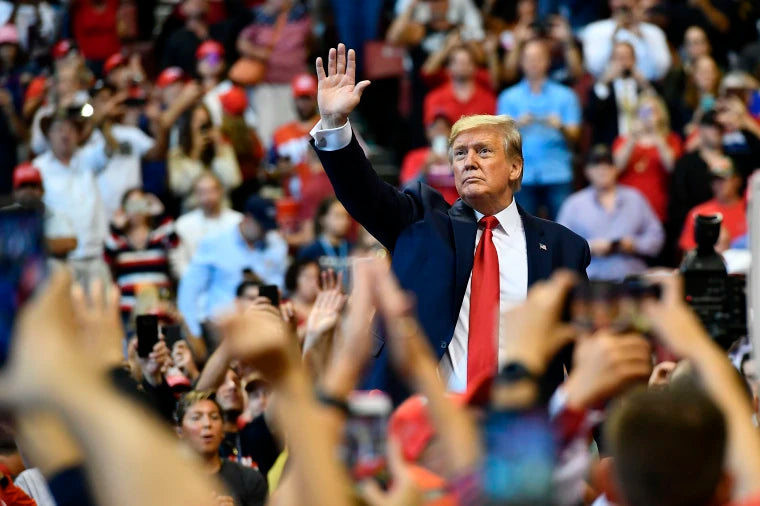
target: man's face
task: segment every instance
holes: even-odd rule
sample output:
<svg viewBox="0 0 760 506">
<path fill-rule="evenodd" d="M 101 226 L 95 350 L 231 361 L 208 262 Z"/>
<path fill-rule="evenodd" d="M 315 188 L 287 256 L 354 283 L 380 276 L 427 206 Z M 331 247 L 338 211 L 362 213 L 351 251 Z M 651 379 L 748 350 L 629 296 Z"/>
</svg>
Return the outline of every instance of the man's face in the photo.
<svg viewBox="0 0 760 506">
<path fill-rule="evenodd" d="M 634 50 L 629 44 L 618 43 L 613 47 L 612 59 L 621 69 L 631 71 L 634 67 L 636 62 Z"/>
<path fill-rule="evenodd" d="M 522 163 L 519 159 L 513 160 L 507 155 L 503 138 L 496 130 L 486 127 L 479 127 L 460 133 L 452 143 L 452 167 L 454 172 L 456 189 L 466 203 L 476 209 L 484 209 L 495 204 L 508 205 L 513 194 L 510 184 L 518 180 L 522 170 Z"/>
<path fill-rule="evenodd" d="M 56 73 L 55 84 L 55 88 L 58 99 L 60 100 L 69 98 L 79 90 L 78 67 L 70 64 L 61 67 Z"/>
<path fill-rule="evenodd" d="M 203 177 L 197 181 L 195 188 L 195 196 L 200 206 L 203 211 L 210 214 L 218 211 L 221 205 L 223 194 L 222 189 L 217 181 L 211 177 Z"/>
<path fill-rule="evenodd" d="M 70 158 L 73 154 L 77 147 L 79 132 L 72 122 L 68 120 L 55 120 L 49 128 L 48 137 L 52 152 L 59 158 Z"/>
<path fill-rule="evenodd" d="M 699 131 L 700 141 L 702 146 L 708 149 L 717 150 L 722 147 L 722 133 L 719 127 L 712 125 L 699 125 Z"/>
<path fill-rule="evenodd" d="M 546 77 L 550 64 L 549 51 L 546 43 L 540 40 L 534 40 L 527 43 L 524 48 L 522 56 L 522 69 L 527 79 L 540 79 Z"/>
<path fill-rule="evenodd" d="M 241 411 L 243 407 L 243 401 L 239 376 L 231 369 L 228 369 L 223 383 L 218 388 L 216 394 L 216 398 L 220 405 L 224 411 Z"/>
<path fill-rule="evenodd" d="M 737 176 L 731 176 L 723 178 L 714 178 L 711 184 L 712 191 L 715 198 L 720 201 L 730 201 L 740 197 L 741 179 Z"/>
<path fill-rule="evenodd" d="M 304 121 L 313 117 L 317 111 L 317 103 L 315 97 L 306 95 L 302 96 L 294 97 L 294 102 L 297 113 L 300 120 Z"/>
<path fill-rule="evenodd" d="M 472 79 L 476 70 L 474 61 L 470 53 L 465 49 L 460 48 L 455 50 L 450 54 L 448 66 L 448 71 L 452 79 L 456 81 L 468 81 Z"/>
<path fill-rule="evenodd" d="M 193 359 L 192 354 L 187 344 L 184 340 L 179 340 L 173 345 L 172 352 L 172 359 L 175 366 L 180 369 L 184 370 L 193 365 Z"/>
<path fill-rule="evenodd" d="M 182 420 L 181 427 L 181 436 L 198 454 L 206 456 L 216 453 L 224 437 L 222 416 L 217 405 L 212 400 L 201 400 L 190 407 L 185 414 Z"/>
<path fill-rule="evenodd" d="M 254 217 L 249 214 L 245 214 L 241 222 L 240 227 L 241 233 L 244 239 L 249 242 L 253 243 L 261 238 L 263 232 L 262 228 L 259 224 Z"/>
<path fill-rule="evenodd" d="M 617 178 L 617 170 L 611 163 L 602 162 L 589 165 L 586 170 L 586 175 L 589 181 L 596 190 L 606 190 L 615 185 Z"/>
<path fill-rule="evenodd" d="M 183 12 L 187 18 L 195 18 L 195 19 L 204 17 L 208 9 L 208 4 L 207 0 L 185 0 L 185 1 L 182 7 Z"/>
<path fill-rule="evenodd" d="M 32 207 L 37 205 L 41 202 L 44 193 L 42 187 L 36 184 L 25 184 L 14 190 L 13 195 L 15 201 L 22 205 Z"/>
<path fill-rule="evenodd" d="M 702 29 L 696 26 L 691 27 L 685 32 L 684 39 L 685 46 L 688 57 L 693 61 L 702 56 L 709 56 L 711 50 L 709 42 L 705 33 Z"/>
</svg>

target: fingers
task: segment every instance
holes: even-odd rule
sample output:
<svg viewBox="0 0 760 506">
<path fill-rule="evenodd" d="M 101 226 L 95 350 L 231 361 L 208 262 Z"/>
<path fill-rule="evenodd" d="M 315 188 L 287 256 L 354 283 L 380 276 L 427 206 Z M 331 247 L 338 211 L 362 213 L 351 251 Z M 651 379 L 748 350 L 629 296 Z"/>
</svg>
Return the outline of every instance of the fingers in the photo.
<svg viewBox="0 0 760 506">
<path fill-rule="evenodd" d="M 361 98 L 362 95 L 364 91 L 371 83 L 369 80 L 365 80 L 355 85 L 353 92 L 353 93 L 357 98 Z"/>
<path fill-rule="evenodd" d="M 316 71 L 317 77 L 320 82 L 326 78 L 323 62 L 322 58 L 318 57 L 316 60 Z"/>
<path fill-rule="evenodd" d="M 356 55 L 354 49 L 349 49 L 347 56 L 347 63 L 345 72 L 347 76 L 353 80 L 355 79 L 356 69 Z"/>
<path fill-rule="evenodd" d="M 362 497 L 369 506 L 383 506 L 386 502 L 384 493 L 375 480 L 369 479 L 361 483 L 360 490 Z"/>
<path fill-rule="evenodd" d="M 330 48 L 328 55 L 328 77 L 331 77 L 337 74 L 337 50 L 334 48 Z"/>
<path fill-rule="evenodd" d="M 346 74 L 346 66 L 347 62 L 346 53 L 346 48 L 343 43 L 339 43 L 337 51 L 337 66 L 336 68 L 337 74 Z"/>
</svg>

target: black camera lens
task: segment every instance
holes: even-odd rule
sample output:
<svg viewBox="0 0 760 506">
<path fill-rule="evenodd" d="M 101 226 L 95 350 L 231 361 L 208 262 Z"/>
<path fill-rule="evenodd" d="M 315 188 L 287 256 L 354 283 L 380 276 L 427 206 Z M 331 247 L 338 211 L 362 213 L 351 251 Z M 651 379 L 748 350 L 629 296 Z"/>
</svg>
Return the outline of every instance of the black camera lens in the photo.
<svg viewBox="0 0 760 506">
<path fill-rule="evenodd" d="M 695 222 L 695 241 L 701 251 L 713 249 L 718 240 L 723 219 L 722 213 L 707 215 L 697 215 Z"/>
</svg>

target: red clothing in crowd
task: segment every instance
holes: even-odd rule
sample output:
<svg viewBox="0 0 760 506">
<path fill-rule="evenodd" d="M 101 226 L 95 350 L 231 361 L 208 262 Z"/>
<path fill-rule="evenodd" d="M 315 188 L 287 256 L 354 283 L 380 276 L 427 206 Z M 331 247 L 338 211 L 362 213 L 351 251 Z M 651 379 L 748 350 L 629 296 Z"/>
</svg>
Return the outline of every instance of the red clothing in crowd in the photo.
<svg viewBox="0 0 760 506">
<path fill-rule="evenodd" d="M 742 199 L 732 204 L 726 206 L 720 203 L 717 200 L 713 199 L 696 206 L 689 212 L 679 242 L 679 247 L 684 251 L 688 251 L 697 247 L 694 237 L 694 229 L 696 216 L 701 214 L 706 215 L 720 213 L 724 216 L 722 225 L 728 231 L 731 241 L 746 234 L 747 230 L 746 211 L 746 201 Z"/>
<path fill-rule="evenodd" d="M 466 101 L 461 103 L 454 93 L 452 83 L 449 82 L 431 91 L 425 98 L 424 105 L 424 121 L 426 125 L 431 124 L 437 115 L 444 114 L 455 123 L 462 115 L 482 114 L 495 114 L 496 108 L 496 96 L 490 89 L 476 82 L 474 94 Z"/>
<path fill-rule="evenodd" d="M 97 7 L 89 0 L 74 2 L 71 13 L 73 30 L 76 42 L 85 58 L 89 60 L 102 61 L 121 50 L 121 45 L 117 31 L 117 13 L 119 6 L 119 0 L 105 0 L 103 7 Z"/>
<path fill-rule="evenodd" d="M 664 221 L 666 214 L 668 198 L 669 174 L 662 162 L 658 149 L 653 145 L 645 147 L 637 143 L 634 147 L 627 165 L 623 170 L 619 183 L 633 187 L 640 191 L 647 199 L 660 220 Z M 674 160 L 681 156 L 682 150 L 682 144 L 679 136 L 672 132 L 667 136 L 666 141 L 673 153 Z M 613 152 L 616 152 L 624 146 L 627 141 L 627 137 L 618 137 L 613 144 Z"/>
<path fill-rule="evenodd" d="M 400 184 L 403 185 L 419 177 L 423 170 L 431 150 L 431 147 L 421 147 L 408 152 L 403 161 L 400 176 Z M 440 192 L 448 203 L 453 204 L 460 197 L 455 187 L 450 185 L 440 185 L 430 182 L 428 184 Z"/>
</svg>

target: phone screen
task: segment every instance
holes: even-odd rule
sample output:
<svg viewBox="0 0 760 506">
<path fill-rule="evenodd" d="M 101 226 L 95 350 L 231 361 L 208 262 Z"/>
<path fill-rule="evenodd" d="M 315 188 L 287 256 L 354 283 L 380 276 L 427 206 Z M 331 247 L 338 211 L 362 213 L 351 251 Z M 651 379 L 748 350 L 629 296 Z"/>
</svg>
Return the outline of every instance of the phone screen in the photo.
<svg viewBox="0 0 760 506">
<path fill-rule="evenodd" d="M 259 296 L 268 298 L 275 307 L 279 307 L 280 303 L 279 296 L 279 288 L 275 285 L 265 285 L 259 287 Z"/>
<path fill-rule="evenodd" d="M 41 285 L 47 274 L 42 212 L 38 210 L 22 209 L 0 210 L 0 365 L 4 364 L 8 356 L 13 327 L 19 309 L 30 297 L 36 288 Z"/>
<path fill-rule="evenodd" d="M 146 357 L 150 354 L 158 340 L 158 315 L 140 315 L 136 317 L 136 332 L 138 341 L 137 352 L 140 357 Z"/>
<path fill-rule="evenodd" d="M 182 339 L 181 333 L 181 329 L 180 325 L 175 324 L 171 325 L 163 325 L 162 330 L 165 342 L 170 351 L 173 349 L 174 344 Z"/>
</svg>

